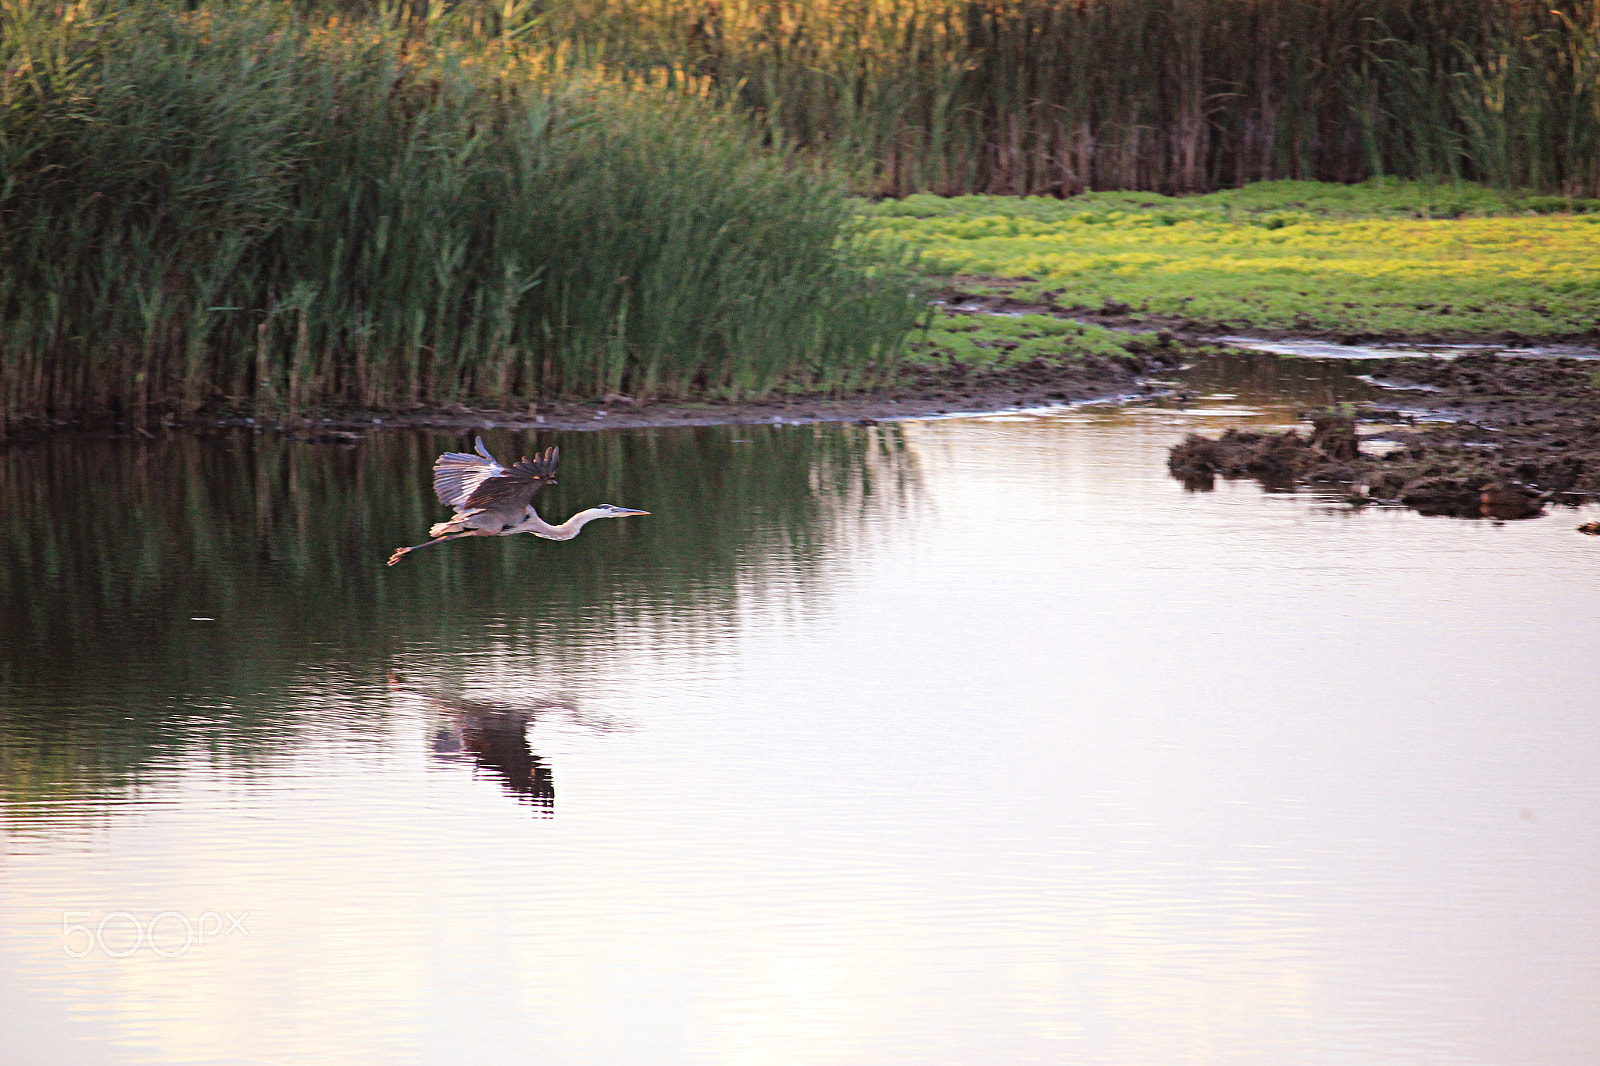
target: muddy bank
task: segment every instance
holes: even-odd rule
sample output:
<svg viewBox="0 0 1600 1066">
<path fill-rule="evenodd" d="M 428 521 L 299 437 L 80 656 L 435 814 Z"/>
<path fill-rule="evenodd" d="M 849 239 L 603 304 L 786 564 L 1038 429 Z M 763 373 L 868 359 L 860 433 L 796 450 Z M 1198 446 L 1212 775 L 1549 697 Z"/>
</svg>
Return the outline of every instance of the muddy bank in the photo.
<svg viewBox="0 0 1600 1066">
<path fill-rule="evenodd" d="M 1363 405 L 1346 414 L 1321 413 L 1309 434 L 1230 431 L 1218 440 L 1192 435 L 1169 453 L 1169 471 L 1192 488 L 1205 489 L 1215 477 L 1253 477 L 1270 489 L 1302 488 L 1343 491 L 1352 504 L 1399 504 L 1429 514 L 1510 519 L 1536 517 L 1552 505 L 1579 505 L 1600 499 L 1600 369 L 1591 361 L 1466 355 L 1456 360 L 1404 359 L 1387 360 L 1373 377 L 1394 393 L 1396 406 Z M 1361 430 L 1372 423 L 1409 423 L 1404 429 Z"/>
<path fill-rule="evenodd" d="M 892 386 L 831 397 L 783 395 L 738 402 L 712 400 L 689 403 L 611 398 L 607 403 L 543 403 L 525 413 L 484 412 L 432 413 L 413 415 L 419 425 L 477 425 L 486 417 L 497 425 L 531 425 L 564 430 L 627 427 L 843 421 L 874 421 L 1043 406 L 1145 395 L 1158 390 L 1143 380 L 1147 375 L 1181 365 L 1182 349 L 1151 344 L 1147 350 L 1109 359 L 1092 355 L 1055 362 L 1040 359 L 996 369 L 949 363 L 902 366 Z"/>
<path fill-rule="evenodd" d="M 540 402 L 515 410 L 453 406 L 401 412 L 329 412 L 291 422 L 256 417 L 250 409 L 220 400 L 193 417 L 140 428 L 120 421 L 98 425 L 47 424 L 12 426 L 12 441 L 30 439 L 50 430 L 76 430 L 109 436 L 155 435 L 168 431 L 247 427 L 283 431 L 292 438 L 329 443 L 349 442 L 374 431 L 423 428 L 468 430 L 494 428 L 564 431 L 698 425 L 843 421 L 873 422 L 947 414 L 974 413 L 1146 395 L 1160 390 L 1144 381 L 1146 375 L 1180 365 L 1180 348 L 1152 343 L 1144 350 L 1113 358 L 1089 355 L 1056 363 L 1038 359 L 996 370 L 957 363 L 902 367 L 893 386 L 835 396 L 779 395 L 753 401 L 654 401 L 614 395 L 595 402 Z"/>
<path fill-rule="evenodd" d="M 1340 492 L 1353 504 L 1396 504 L 1430 514 L 1507 519 L 1535 517 L 1553 505 L 1579 505 L 1600 499 L 1600 364 L 1591 357 L 1600 326 L 1580 335 L 1530 337 L 1508 331 L 1492 335 L 1390 334 L 1315 329 L 1277 330 L 1253 328 L 1249 322 L 1209 322 L 1152 316 L 1109 299 L 1099 308 L 1058 302 L 1065 292 L 1044 291 L 1031 301 L 952 287 L 939 295 L 949 310 L 974 314 L 1047 314 L 1147 336 L 1148 351 L 1184 350 L 1217 345 L 1222 334 L 1240 329 L 1261 340 L 1316 341 L 1343 346 L 1377 346 L 1360 354 L 1382 356 L 1382 347 L 1483 347 L 1448 359 L 1404 356 L 1362 360 L 1395 406 L 1365 402 L 1344 415 L 1321 414 L 1310 432 L 1265 433 L 1230 429 L 1220 440 L 1192 435 L 1170 452 L 1169 470 L 1189 487 L 1204 490 L 1218 477 L 1252 477 L 1274 491 L 1301 488 Z M 1505 353 L 1507 347 L 1543 349 L 1537 358 Z M 1358 431 L 1378 423 L 1403 423 L 1408 428 Z M 1564 357 L 1569 351 L 1592 358 Z"/>
</svg>

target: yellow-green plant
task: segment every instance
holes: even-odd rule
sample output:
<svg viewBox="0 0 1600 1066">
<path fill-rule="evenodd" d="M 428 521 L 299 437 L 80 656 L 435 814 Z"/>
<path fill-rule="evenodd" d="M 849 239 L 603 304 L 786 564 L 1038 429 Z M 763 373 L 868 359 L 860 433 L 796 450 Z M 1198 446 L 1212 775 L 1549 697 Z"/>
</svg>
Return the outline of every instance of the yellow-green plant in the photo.
<svg viewBox="0 0 1600 1066">
<path fill-rule="evenodd" d="M 1098 193 L 1070 199 L 917 196 L 862 208 L 878 230 L 918 248 L 928 269 L 947 274 L 1028 280 L 1005 288 L 1018 297 L 1044 297 L 1064 306 L 1098 310 L 1108 299 L 1146 315 L 1232 329 L 1264 328 L 1469 336 L 1511 331 L 1532 336 L 1600 335 L 1600 220 L 1600 201 L 1567 201 L 1573 213 L 1547 213 L 1553 204 L 1541 199 L 1530 212 L 1524 201 L 1475 186 L 1401 184 L 1391 181 L 1360 186 L 1268 183 L 1206 196 L 1171 198 L 1148 193 Z"/>
</svg>

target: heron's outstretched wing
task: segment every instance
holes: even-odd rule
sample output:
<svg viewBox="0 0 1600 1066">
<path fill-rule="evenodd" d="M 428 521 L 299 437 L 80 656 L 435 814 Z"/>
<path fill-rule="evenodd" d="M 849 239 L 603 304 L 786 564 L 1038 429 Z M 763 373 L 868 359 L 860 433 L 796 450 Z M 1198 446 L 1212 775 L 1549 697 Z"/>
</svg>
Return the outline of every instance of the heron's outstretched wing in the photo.
<svg viewBox="0 0 1600 1066">
<path fill-rule="evenodd" d="M 524 457 L 510 468 L 499 472 L 475 482 L 461 502 L 455 505 L 460 509 L 479 508 L 486 510 L 506 512 L 519 512 L 529 504 L 536 493 L 545 486 L 556 483 L 555 473 L 559 460 L 559 448 L 550 447 L 530 458 Z"/>
<path fill-rule="evenodd" d="M 506 472 L 486 450 L 480 436 L 475 443 L 478 454 L 448 452 L 440 455 L 434 466 L 434 483 L 436 494 L 442 503 L 458 509 L 465 505 L 466 499 L 474 493 L 483 482 Z"/>
</svg>

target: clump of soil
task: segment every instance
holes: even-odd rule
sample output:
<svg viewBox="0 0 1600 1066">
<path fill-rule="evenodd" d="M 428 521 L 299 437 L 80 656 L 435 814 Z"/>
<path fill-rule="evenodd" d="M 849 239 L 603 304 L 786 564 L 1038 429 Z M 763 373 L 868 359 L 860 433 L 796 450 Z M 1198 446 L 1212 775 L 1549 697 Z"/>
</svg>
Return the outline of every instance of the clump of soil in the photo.
<svg viewBox="0 0 1600 1066">
<path fill-rule="evenodd" d="M 1398 503 L 1428 514 L 1514 519 L 1538 516 L 1548 503 L 1576 505 L 1600 499 L 1600 363 L 1570 359 L 1538 359 L 1480 355 L 1449 361 L 1408 358 L 1387 362 L 1380 375 L 1390 385 L 1422 387 L 1417 403 L 1458 420 L 1381 434 L 1386 449 L 1361 449 L 1354 416 L 1329 413 L 1319 416 L 1309 439 L 1296 432 L 1258 433 L 1231 430 L 1218 441 L 1192 435 L 1169 453 L 1169 470 L 1191 487 L 1204 488 L 1213 477 L 1255 477 L 1269 488 L 1341 487 L 1352 503 Z M 1399 412 L 1367 408 L 1358 413 L 1367 420 L 1400 420 Z"/>
<path fill-rule="evenodd" d="M 1288 490 L 1301 483 L 1350 484 L 1369 468 L 1360 452 L 1352 417 L 1328 413 L 1316 416 L 1311 437 L 1303 437 L 1296 429 L 1280 433 L 1230 429 L 1217 441 L 1192 433 L 1169 453 L 1169 470 L 1193 490 L 1210 489 L 1216 477 L 1254 477 L 1270 490 Z"/>
</svg>

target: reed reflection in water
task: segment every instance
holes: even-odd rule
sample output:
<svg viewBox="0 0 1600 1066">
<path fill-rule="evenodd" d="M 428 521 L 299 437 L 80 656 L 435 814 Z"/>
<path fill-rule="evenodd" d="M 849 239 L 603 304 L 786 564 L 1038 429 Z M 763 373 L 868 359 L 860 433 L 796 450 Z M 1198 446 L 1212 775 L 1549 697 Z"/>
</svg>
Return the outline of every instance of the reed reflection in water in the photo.
<svg viewBox="0 0 1600 1066">
<path fill-rule="evenodd" d="M 510 676 L 535 681 L 531 700 L 592 660 L 590 649 L 667 642 L 716 643 L 748 600 L 825 598 L 814 563 L 841 529 L 864 520 L 864 506 L 905 507 L 915 494 L 916 474 L 894 427 L 794 430 L 754 426 L 565 436 L 561 484 L 540 497 L 546 513 L 564 513 L 601 498 L 660 500 L 665 508 L 648 529 L 611 528 L 561 545 L 524 537 L 443 545 L 385 572 L 386 549 L 440 516 L 429 482 L 434 456 L 461 443 L 458 435 L 376 435 L 355 446 L 315 445 L 247 434 L 118 441 L 59 439 L 0 452 L 0 693 L 7 711 L 0 721 L 0 793 L 17 811 L 66 789 L 82 801 L 110 790 L 159 784 L 150 767 L 191 755 L 246 768 L 293 752 L 303 738 L 298 703 L 333 692 L 381 693 L 397 668 L 429 691 L 453 693 Z M 486 432 L 491 449 L 528 453 L 541 442 Z"/>
</svg>

